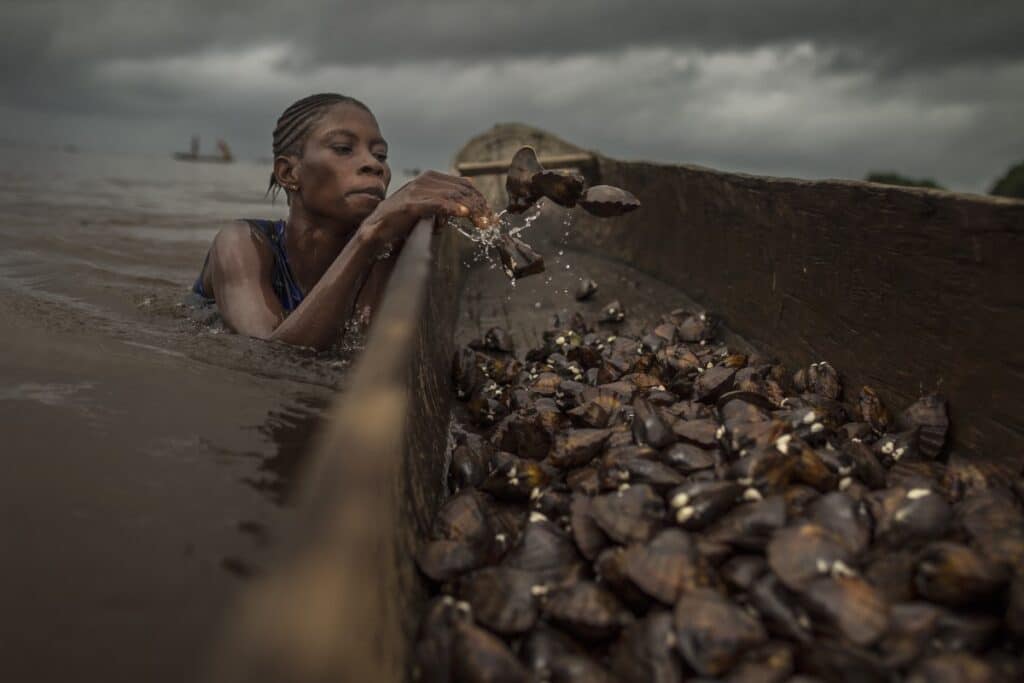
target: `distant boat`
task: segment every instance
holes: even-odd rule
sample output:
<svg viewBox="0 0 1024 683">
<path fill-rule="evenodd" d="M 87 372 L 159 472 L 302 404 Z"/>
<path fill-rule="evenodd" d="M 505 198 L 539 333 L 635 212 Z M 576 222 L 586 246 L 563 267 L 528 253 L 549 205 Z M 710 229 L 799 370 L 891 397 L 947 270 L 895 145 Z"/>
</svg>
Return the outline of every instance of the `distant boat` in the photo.
<svg viewBox="0 0 1024 683">
<path fill-rule="evenodd" d="M 220 153 L 216 155 L 203 155 L 199 154 L 199 136 L 193 136 L 191 140 L 191 148 L 189 153 L 179 152 L 173 154 L 174 159 L 181 161 L 198 162 L 229 163 L 234 161 L 230 148 L 224 140 L 217 140 L 217 147 Z"/>
</svg>

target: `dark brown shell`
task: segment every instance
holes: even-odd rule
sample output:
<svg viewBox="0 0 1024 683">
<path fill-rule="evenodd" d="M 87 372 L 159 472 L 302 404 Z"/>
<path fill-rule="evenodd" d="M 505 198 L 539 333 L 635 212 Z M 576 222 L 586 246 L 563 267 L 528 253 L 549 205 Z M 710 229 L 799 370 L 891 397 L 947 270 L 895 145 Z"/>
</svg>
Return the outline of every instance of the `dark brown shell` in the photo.
<svg viewBox="0 0 1024 683">
<path fill-rule="evenodd" d="M 867 496 L 866 502 L 874 522 L 874 541 L 890 548 L 896 548 L 908 545 L 922 545 L 932 540 L 940 539 L 946 532 L 952 516 L 951 508 L 942 496 L 927 488 L 906 489 L 899 487 L 873 492 Z"/>
<path fill-rule="evenodd" d="M 467 400 L 476 393 L 479 387 L 483 385 L 484 377 L 479 365 L 476 352 L 472 349 L 467 347 L 462 347 L 454 353 L 452 365 L 452 378 L 455 386 L 457 399 Z"/>
<path fill-rule="evenodd" d="M 767 568 L 767 563 L 763 556 L 757 555 L 737 554 L 726 561 L 718 571 L 729 588 L 735 591 L 744 592 L 748 591 L 755 581 L 763 575 Z"/>
<path fill-rule="evenodd" d="M 489 520 L 484 497 L 476 490 L 467 490 L 457 494 L 444 503 L 435 518 L 431 530 L 431 538 L 464 541 L 475 544 L 482 544 L 488 541 L 493 533 Z"/>
<path fill-rule="evenodd" d="M 494 469 L 481 486 L 481 490 L 492 495 L 499 500 L 524 502 L 531 499 L 535 492 L 547 485 L 550 480 L 550 475 L 535 461 L 512 457 L 509 461 Z"/>
<path fill-rule="evenodd" d="M 608 587 L 636 613 L 646 612 L 655 602 L 629 579 L 626 572 L 626 548 L 614 545 L 603 550 L 598 556 L 594 563 L 594 568 L 599 581 L 603 585 Z"/>
<path fill-rule="evenodd" d="M 549 453 L 552 443 L 551 431 L 539 412 L 535 411 L 516 411 L 505 418 L 498 424 L 491 438 L 491 442 L 500 450 L 512 453 L 521 458 L 536 460 L 543 460 Z"/>
<path fill-rule="evenodd" d="M 584 178 L 577 173 L 565 170 L 544 170 L 534 174 L 532 178 L 532 193 L 547 197 L 559 205 L 569 208 L 574 207 L 583 192 L 584 184 Z"/>
<path fill-rule="evenodd" d="M 623 321 L 625 317 L 625 311 L 621 303 L 617 300 L 613 300 L 603 307 L 600 313 L 599 321 L 607 323 L 618 323 Z"/>
<path fill-rule="evenodd" d="M 672 612 L 665 610 L 658 610 L 626 627 L 611 649 L 611 669 L 625 683 L 678 683 L 682 678 L 683 673 L 681 660 L 674 647 L 675 637 Z"/>
<path fill-rule="evenodd" d="M 802 599 L 809 612 L 823 619 L 852 643 L 866 647 L 877 641 L 886 631 L 889 624 L 888 605 L 883 596 L 868 583 L 857 576 L 838 576 L 834 578 L 820 578 L 811 582 L 801 594 Z"/>
<path fill-rule="evenodd" d="M 535 175 L 543 170 L 533 147 L 525 146 L 518 150 L 512 159 L 506 179 L 506 189 L 509 199 L 507 210 L 513 213 L 522 213 L 538 200 L 540 196 L 533 186 L 533 179 Z"/>
<path fill-rule="evenodd" d="M 1012 494 L 1004 488 L 994 487 L 983 491 L 974 492 L 966 496 L 957 507 L 957 526 L 962 529 L 975 547 L 990 560 L 1004 565 L 1009 569 L 1018 569 L 1024 565 L 1024 514 Z"/>
<path fill-rule="evenodd" d="M 673 431 L 682 441 L 696 445 L 703 448 L 712 448 L 718 446 L 718 433 L 721 426 L 718 422 L 712 419 L 694 419 L 690 420 L 680 419 L 671 425 Z"/>
<path fill-rule="evenodd" d="M 441 582 L 450 580 L 472 569 L 482 566 L 488 559 L 487 552 L 465 541 L 443 539 L 428 542 L 418 550 L 415 557 L 417 564 L 423 573 L 434 581 Z"/>
<path fill-rule="evenodd" d="M 592 501 L 590 497 L 580 494 L 574 494 L 571 505 L 570 512 L 572 534 L 577 546 L 584 557 L 589 560 L 594 560 L 603 548 L 607 546 L 610 542 L 607 536 L 594 521 L 591 513 Z"/>
<path fill-rule="evenodd" d="M 793 645 L 779 641 L 770 641 L 744 654 L 729 673 L 728 683 L 782 683 L 788 679 L 793 672 L 795 664 L 794 649 Z"/>
<path fill-rule="evenodd" d="M 565 633 L 548 625 L 543 622 L 539 622 L 524 639 L 522 650 L 523 658 L 538 680 L 549 680 L 551 665 L 557 656 L 565 654 L 580 655 L 586 654 L 584 647 Z"/>
<path fill-rule="evenodd" d="M 1001 619 L 984 614 L 975 614 L 964 612 L 943 611 L 940 615 L 932 643 L 935 649 L 942 650 L 962 650 L 978 653 L 985 651 L 991 646 L 1001 626 Z"/>
<path fill-rule="evenodd" d="M 504 566 L 531 572 L 542 578 L 561 575 L 572 565 L 580 560 L 572 541 L 564 531 L 550 521 L 539 519 L 528 523 L 519 544 L 506 555 L 503 561 Z"/>
<path fill-rule="evenodd" d="M 951 652 L 938 654 L 921 661 L 911 672 L 907 678 L 907 683 L 997 683 L 1000 679 L 995 670 L 986 662 L 969 654 L 960 652 Z"/>
<path fill-rule="evenodd" d="M 441 596 L 433 599 L 428 606 L 420 623 L 414 653 L 415 679 L 424 683 L 446 683 L 451 680 L 453 646 L 456 633 L 456 624 L 471 620 L 468 610 L 456 607 L 456 602 L 451 596 Z"/>
<path fill-rule="evenodd" d="M 488 632 L 469 623 L 459 623 L 456 627 L 456 631 L 453 643 L 453 680 L 459 683 L 480 683 L 501 681 L 503 683 L 527 683 L 531 680 L 529 673 L 512 652 L 501 640 Z"/>
<path fill-rule="evenodd" d="M 625 575 L 639 588 L 652 597 L 668 605 L 673 605 L 680 594 L 700 588 L 714 587 L 717 582 L 712 570 L 700 555 L 694 542 L 685 532 L 675 529 L 668 529 L 661 532 L 646 544 L 635 544 L 628 547 L 625 556 Z"/>
<path fill-rule="evenodd" d="M 859 555 L 866 550 L 871 541 L 872 522 L 865 505 L 842 492 L 832 492 L 821 496 L 811 503 L 808 509 L 808 515 L 811 520 L 836 534 L 840 540 L 849 550 L 853 556 Z"/>
<path fill-rule="evenodd" d="M 592 279 L 586 278 L 581 280 L 575 291 L 574 296 L 577 301 L 584 301 L 589 299 L 598 291 L 599 287 L 598 283 Z"/>
<path fill-rule="evenodd" d="M 635 441 L 638 445 L 646 445 L 656 449 L 661 449 L 673 443 L 678 439 L 651 404 L 643 398 L 636 398 L 632 404 L 634 415 L 632 423 L 632 434 Z"/>
<path fill-rule="evenodd" d="M 737 505 L 745 488 L 735 482 L 725 481 L 689 481 L 669 492 L 668 499 L 674 521 L 686 530 L 699 530 L 712 523 Z"/>
<path fill-rule="evenodd" d="M 622 215 L 638 209 L 641 205 L 638 199 L 631 193 L 623 189 L 608 185 L 595 185 L 584 191 L 578 201 L 579 205 L 590 214 L 599 217 L 613 217 Z"/>
<path fill-rule="evenodd" d="M 769 565 L 773 571 L 787 587 L 795 591 L 803 590 L 811 581 L 835 571 L 837 565 L 849 572 L 852 554 L 840 535 L 815 523 L 805 522 L 779 530 L 775 533 L 767 547 L 766 553 Z"/>
<path fill-rule="evenodd" d="M 650 486 L 642 484 L 597 497 L 593 501 L 591 514 L 598 526 L 613 540 L 620 543 L 646 542 L 665 523 L 665 509 L 664 502 Z"/>
<path fill-rule="evenodd" d="M 793 382 L 799 391 L 813 393 L 832 400 L 838 400 L 842 390 L 841 382 L 837 371 L 826 361 L 822 361 L 801 369 L 794 375 Z"/>
<path fill-rule="evenodd" d="M 699 373 L 694 386 L 694 398 L 699 401 L 707 403 L 714 403 L 725 393 L 731 390 L 733 386 L 733 382 L 737 369 L 724 366 L 714 366 Z"/>
<path fill-rule="evenodd" d="M 606 489 L 616 488 L 626 481 L 632 485 L 645 484 L 650 486 L 659 492 L 663 492 L 684 482 L 685 478 L 674 469 L 665 464 L 647 457 L 635 456 L 631 457 L 623 455 L 612 460 L 610 451 L 604 458 L 609 461 L 602 469 L 602 482 Z"/>
<path fill-rule="evenodd" d="M 794 474 L 797 461 L 790 456 L 782 453 L 775 447 L 754 449 L 732 463 L 728 469 L 727 477 L 735 480 L 746 487 L 754 487 L 763 493 L 773 493 L 782 491 L 790 482 Z"/>
<path fill-rule="evenodd" d="M 892 421 L 891 415 L 882 402 L 875 391 L 869 386 L 863 386 L 858 399 L 858 405 L 861 418 L 872 427 L 871 428 L 880 433 L 886 431 Z"/>
<path fill-rule="evenodd" d="M 1009 631 L 1019 638 L 1024 638 L 1024 571 L 1018 571 L 1012 580 L 1009 592 L 1005 621 L 1007 627 Z"/>
<path fill-rule="evenodd" d="M 509 635 L 525 633 L 534 625 L 538 616 L 538 609 L 532 591 L 535 582 L 532 573 L 505 567 L 485 567 L 460 578 L 457 593 L 459 598 L 471 604 L 473 617 L 477 622 L 498 634 Z"/>
<path fill-rule="evenodd" d="M 949 420 L 946 399 L 938 394 L 931 394 L 920 399 L 909 406 L 900 416 L 897 421 L 898 428 L 902 430 L 916 430 L 918 437 L 917 443 L 921 454 L 929 458 L 936 458 L 943 451 L 949 427 Z"/>
<path fill-rule="evenodd" d="M 762 552 L 775 531 L 786 525 L 786 506 L 782 496 L 774 495 L 759 501 L 743 503 L 735 507 L 723 517 L 709 527 L 706 532 L 709 541 L 726 544 L 740 550 Z"/>
<path fill-rule="evenodd" d="M 564 431 L 557 434 L 549 456 L 550 463 L 556 467 L 564 469 L 573 468 L 585 465 L 602 452 L 613 431 L 606 429 L 578 429 Z"/>
<path fill-rule="evenodd" d="M 891 549 L 881 546 L 875 546 L 870 552 L 863 569 L 863 576 L 891 603 L 911 601 L 915 596 L 913 578 L 916 562 L 916 553 L 909 550 Z"/>
<path fill-rule="evenodd" d="M 678 648 L 686 662 L 702 676 L 719 676 L 727 672 L 747 650 L 765 641 L 767 636 L 761 622 L 715 591 L 705 589 L 684 594 L 675 606 L 674 617 Z"/>
<path fill-rule="evenodd" d="M 518 238 L 507 234 L 503 234 L 497 240 L 496 247 L 506 273 L 510 278 L 519 279 L 544 272 L 545 268 L 543 257 L 530 246 Z"/>
<path fill-rule="evenodd" d="M 811 641 L 811 621 L 794 595 L 788 591 L 774 575 L 768 573 L 751 584 L 748 596 L 750 603 L 759 613 L 767 629 L 774 635 L 798 642 L 807 643 Z"/>
<path fill-rule="evenodd" d="M 547 595 L 542 608 L 545 615 L 551 622 L 578 637 L 586 641 L 604 640 L 615 636 L 621 628 L 633 621 L 632 615 L 612 593 L 590 581 L 581 581 L 567 588 L 553 591 Z"/>
<path fill-rule="evenodd" d="M 582 654 L 560 654 L 553 658 L 549 668 L 550 683 L 617 683 L 616 679 L 600 664 L 592 658 Z"/>
<path fill-rule="evenodd" d="M 878 646 L 888 667 L 903 669 L 916 661 L 926 650 L 938 625 L 941 609 L 926 602 L 906 602 L 892 605 L 890 609 L 890 626 L 884 637 L 879 641 Z"/>
<path fill-rule="evenodd" d="M 842 445 L 841 450 L 844 454 L 848 455 L 854 463 L 853 475 L 871 489 L 878 489 L 886 487 L 886 471 L 870 448 L 858 439 L 848 441 Z"/>
<path fill-rule="evenodd" d="M 1008 576 L 1001 568 L 967 546 L 949 542 L 937 542 L 926 546 L 921 553 L 914 578 L 915 587 L 921 596 L 934 602 L 955 607 L 965 607 L 982 602 L 991 597 L 1005 585 Z"/>
<path fill-rule="evenodd" d="M 688 443 L 675 443 L 662 453 L 661 457 L 666 463 L 685 475 L 714 467 L 717 462 L 713 452 Z"/>
</svg>

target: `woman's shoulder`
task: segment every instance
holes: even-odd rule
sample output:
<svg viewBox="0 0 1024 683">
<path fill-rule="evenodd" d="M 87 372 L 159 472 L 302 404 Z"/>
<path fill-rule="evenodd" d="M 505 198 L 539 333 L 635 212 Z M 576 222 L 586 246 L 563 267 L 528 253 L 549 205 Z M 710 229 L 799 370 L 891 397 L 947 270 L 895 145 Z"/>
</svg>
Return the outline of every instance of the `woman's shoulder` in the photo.
<svg viewBox="0 0 1024 683">
<path fill-rule="evenodd" d="M 217 230 L 211 249 L 211 256 L 223 264 L 233 263 L 238 267 L 257 263 L 264 268 L 273 264 L 274 254 L 270 243 L 271 237 L 264 225 L 273 225 L 274 221 L 266 221 L 250 219 L 223 220 L 214 226 Z"/>
</svg>

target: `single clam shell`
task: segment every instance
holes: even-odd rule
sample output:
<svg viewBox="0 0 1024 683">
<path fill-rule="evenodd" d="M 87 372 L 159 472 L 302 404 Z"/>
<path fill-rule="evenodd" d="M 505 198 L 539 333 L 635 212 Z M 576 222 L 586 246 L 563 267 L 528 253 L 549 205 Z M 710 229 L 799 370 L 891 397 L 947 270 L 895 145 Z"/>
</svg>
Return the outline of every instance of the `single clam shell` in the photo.
<svg viewBox="0 0 1024 683">
<path fill-rule="evenodd" d="M 535 491 L 547 485 L 550 480 L 550 475 L 535 461 L 519 458 L 515 456 L 511 456 L 508 461 L 501 466 L 494 469 L 481 486 L 481 490 L 492 495 L 499 500 L 524 502 L 529 500 Z"/>
<path fill-rule="evenodd" d="M 735 368 L 724 366 L 715 366 L 699 374 L 694 385 L 694 398 L 699 401 L 709 403 L 714 403 L 724 394 L 733 388 L 733 381 L 737 372 Z"/>
<path fill-rule="evenodd" d="M 689 481 L 670 491 L 667 497 L 674 521 L 684 529 L 693 530 L 700 530 L 717 520 L 738 504 L 744 491 L 743 486 L 731 481 Z"/>
<path fill-rule="evenodd" d="M 916 661 L 926 650 L 938 625 L 941 609 L 926 602 L 906 602 L 892 605 L 890 609 L 890 626 L 884 637 L 878 642 L 878 647 L 888 667 L 902 669 Z"/>
<path fill-rule="evenodd" d="M 431 527 L 431 538 L 437 540 L 441 539 L 466 541 L 472 543 L 487 541 L 493 533 L 489 520 L 484 496 L 478 492 L 470 489 L 457 494 L 444 503 L 438 512 Z"/>
<path fill-rule="evenodd" d="M 808 509 L 808 515 L 811 520 L 836 534 L 853 556 L 859 555 L 867 549 L 871 541 L 872 522 L 865 505 L 843 492 L 832 492 L 821 496 L 811 503 Z"/>
<path fill-rule="evenodd" d="M 434 581 L 441 582 L 450 580 L 472 569 L 482 566 L 487 560 L 487 551 L 461 540 L 451 540 L 443 539 L 428 542 L 417 551 L 415 559 L 421 571 Z"/>
<path fill-rule="evenodd" d="M 592 658 L 582 654 L 561 654 L 554 657 L 549 668 L 550 683 L 617 683 L 616 678 L 600 664 Z"/>
<path fill-rule="evenodd" d="M 623 189 L 608 185 L 595 185 L 584 191 L 578 200 L 579 205 L 590 214 L 599 217 L 613 217 L 622 215 L 638 209 L 641 205 L 638 199 L 631 193 Z"/>
<path fill-rule="evenodd" d="M 869 552 L 862 570 L 864 578 L 882 593 L 887 602 L 893 603 L 910 601 L 917 597 L 912 582 L 916 563 L 916 553 L 909 550 L 891 549 L 884 546 L 874 546 Z"/>
<path fill-rule="evenodd" d="M 505 567 L 485 567 L 460 578 L 457 593 L 459 598 L 469 603 L 475 620 L 495 633 L 506 635 L 522 634 L 532 628 L 538 618 L 538 610 L 532 589 L 535 584 L 534 574 Z"/>
<path fill-rule="evenodd" d="M 597 292 L 599 287 L 597 282 L 592 279 L 587 278 L 582 280 L 581 280 L 575 292 L 574 296 L 577 301 L 584 301 L 589 299 Z"/>
<path fill-rule="evenodd" d="M 573 208 L 584 191 L 584 178 L 577 173 L 565 170 L 543 170 L 534 174 L 532 178 L 532 194 L 545 196 L 563 207 Z"/>
<path fill-rule="evenodd" d="M 503 641 L 488 632 L 469 623 L 460 622 L 457 626 L 453 644 L 453 680 L 466 683 L 482 683 L 486 681 L 501 681 L 505 683 L 527 683 L 531 680 L 529 673 Z"/>
<path fill-rule="evenodd" d="M 607 429 L 579 429 L 565 431 L 557 434 L 549 456 L 550 463 L 556 467 L 564 469 L 579 467 L 588 463 L 603 451 L 606 443 L 613 432 Z"/>
<path fill-rule="evenodd" d="M 810 621 L 806 613 L 800 606 L 795 596 L 787 590 L 776 577 L 768 573 L 751 584 L 748 596 L 751 605 L 757 610 L 769 632 L 777 636 L 804 643 L 810 642 L 812 638 Z"/>
<path fill-rule="evenodd" d="M 949 427 L 949 420 L 946 399 L 938 394 L 931 394 L 920 399 L 909 406 L 899 417 L 897 421 L 897 427 L 902 430 L 916 430 L 918 437 L 917 445 L 922 455 L 929 458 L 936 458 L 943 451 Z"/>
<path fill-rule="evenodd" d="M 886 487 L 886 471 L 870 448 L 861 441 L 850 440 L 842 445 L 841 452 L 850 457 L 854 464 L 853 475 L 871 489 L 880 489 Z"/>
<path fill-rule="evenodd" d="M 552 623 L 583 640 L 592 641 L 604 640 L 615 636 L 621 628 L 633 621 L 632 615 L 611 592 L 590 581 L 580 581 L 572 586 L 549 593 L 543 605 L 543 612 Z"/>
<path fill-rule="evenodd" d="M 910 544 L 922 545 L 932 540 L 940 539 L 946 532 L 952 516 L 952 510 L 942 496 L 926 488 L 907 489 L 900 487 L 871 492 L 865 499 L 875 525 L 874 541 L 890 548 L 896 548 Z"/>
<path fill-rule="evenodd" d="M 735 461 L 728 468 L 727 477 L 754 487 L 762 493 L 772 493 L 781 491 L 788 485 L 794 473 L 797 461 L 787 454 L 783 454 L 776 447 L 769 447 L 755 450 Z"/>
<path fill-rule="evenodd" d="M 812 522 L 805 522 L 779 530 L 775 533 L 767 547 L 767 559 L 772 570 L 788 588 L 797 591 L 804 589 L 812 581 L 822 576 L 832 573 L 837 565 L 848 568 L 851 562 L 852 554 L 842 537 L 832 531 Z"/>
<path fill-rule="evenodd" d="M 664 502 L 650 486 L 641 484 L 624 490 L 595 497 L 592 504 L 592 515 L 595 522 L 611 539 L 618 543 L 646 542 L 665 524 L 665 509 Z"/>
<path fill-rule="evenodd" d="M 720 574 L 729 588 L 738 592 L 745 592 L 749 590 L 756 580 L 762 576 L 767 569 L 767 563 L 763 556 L 758 555 L 738 554 L 727 560 L 719 570 Z"/>
<path fill-rule="evenodd" d="M 540 621 L 529 633 L 524 640 L 522 648 L 522 654 L 523 658 L 531 670 L 539 680 L 549 680 L 551 665 L 555 658 L 564 654 L 581 655 L 585 654 L 585 648 L 567 634 Z"/>
<path fill-rule="evenodd" d="M 975 614 L 964 612 L 943 611 L 939 617 L 931 645 L 938 650 L 955 651 L 959 650 L 980 653 L 989 649 L 998 634 L 1002 624 L 999 618 L 984 614 Z"/>
<path fill-rule="evenodd" d="M 457 624 L 471 619 L 469 612 L 456 607 L 456 601 L 449 596 L 436 597 L 430 602 L 420 623 L 413 657 L 418 680 L 428 683 L 443 683 L 451 680 L 452 670 L 453 647 L 456 634 L 455 629 Z"/>
<path fill-rule="evenodd" d="M 514 411 L 499 423 L 491 437 L 491 443 L 500 450 L 512 453 L 521 458 L 533 460 L 542 460 L 547 457 L 552 445 L 552 425 L 545 422 L 545 416 L 551 413 L 535 411 Z M 554 416 L 561 414 L 555 408 Z"/>
<path fill-rule="evenodd" d="M 636 398 L 632 405 L 634 413 L 632 424 L 632 434 L 635 441 L 638 445 L 646 445 L 656 449 L 661 449 L 673 443 L 677 440 L 674 433 L 651 404 L 643 398 Z"/>
<path fill-rule="evenodd" d="M 714 467 L 717 462 L 713 452 L 688 443 L 675 443 L 661 454 L 662 459 L 669 465 L 684 475 L 686 475 L 703 470 L 707 470 Z"/>
<path fill-rule="evenodd" d="M 606 489 L 617 488 L 625 481 L 632 485 L 645 484 L 650 486 L 660 493 L 685 482 L 685 478 L 671 467 L 648 457 L 618 457 L 616 462 L 601 470 L 603 483 Z M 613 454 L 612 450 L 604 459 L 609 459 Z M 656 455 L 657 451 L 651 451 L 651 456 Z"/>
<path fill-rule="evenodd" d="M 740 660 L 729 673 L 728 683 L 782 683 L 789 679 L 794 670 L 795 662 L 794 645 L 778 641 L 770 641 L 744 654 Z"/>
<path fill-rule="evenodd" d="M 540 198 L 540 194 L 534 189 L 533 182 L 534 176 L 543 170 L 535 151 L 532 147 L 524 146 L 517 151 L 512 159 L 506 179 L 506 189 L 509 199 L 507 210 L 513 213 L 522 213 L 532 205 Z"/>
<path fill-rule="evenodd" d="M 967 546 L 949 542 L 936 542 L 925 547 L 920 556 L 913 583 L 921 596 L 934 602 L 955 607 L 964 607 L 984 601 L 1003 588 L 1007 580 L 1007 574 L 998 566 Z"/>
<path fill-rule="evenodd" d="M 593 564 L 600 584 L 608 587 L 631 609 L 637 613 L 643 613 L 649 610 L 656 602 L 632 582 L 627 575 L 626 566 L 626 547 L 614 545 L 602 550 Z"/>
<path fill-rule="evenodd" d="M 1024 513 L 1011 492 L 1001 487 L 993 487 L 986 490 L 969 493 L 956 508 L 957 527 L 965 533 L 972 545 L 990 560 L 1002 564 L 1007 568 L 1018 571 L 1024 564 Z"/>
<path fill-rule="evenodd" d="M 650 613 L 645 617 L 627 626 L 611 649 L 611 669 L 625 683 L 676 683 L 681 680 L 683 675 L 682 662 L 674 647 L 675 639 L 672 613 L 667 610 L 657 610 Z"/>
<path fill-rule="evenodd" d="M 786 524 L 786 506 L 782 496 L 773 495 L 756 502 L 747 502 L 736 506 L 723 517 L 709 527 L 706 532 L 708 541 L 726 544 L 740 550 L 762 552 L 775 532 Z"/>
<path fill-rule="evenodd" d="M 921 661 L 910 673 L 907 679 L 907 683 L 997 683 L 1000 679 L 995 670 L 986 662 L 969 654 L 960 652 L 938 654 Z"/>
<path fill-rule="evenodd" d="M 704 448 L 712 448 L 718 446 L 718 432 L 721 426 L 718 422 L 712 419 L 679 419 L 671 425 L 673 431 L 680 440 Z"/>
<path fill-rule="evenodd" d="M 518 238 L 507 234 L 502 234 L 498 239 L 496 247 L 504 269 L 509 278 L 519 279 L 544 272 L 545 268 L 543 257 L 527 244 Z"/>
<path fill-rule="evenodd" d="M 891 423 L 892 419 L 890 414 L 875 391 L 869 386 L 863 386 L 858 399 L 858 407 L 860 412 L 860 416 L 863 421 L 869 424 L 872 429 L 880 433 L 885 432 Z"/>
<path fill-rule="evenodd" d="M 589 560 L 594 560 L 603 548 L 609 544 L 609 539 L 593 519 L 591 512 L 592 504 L 592 498 L 579 494 L 573 494 L 570 513 L 572 535 L 579 550 L 584 557 Z"/>
<path fill-rule="evenodd" d="M 484 381 L 484 376 L 479 366 L 476 352 L 472 348 L 462 347 L 455 352 L 452 364 L 452 377 L 456 390 L 456 397 L 462 400 L 467 400 L 475 394 Z"/>
<path fill-rule="evenodd" d="M 636 586 L 655 599 L 671 606 L 682 593 L 700 588 L 714 587 L 717 582 L 712 570 L 699 554 L 697 547 L 689 535 L 679 529 L 668 529 L 661 532 L 646 544 L 635 544 L 628 547 L 625 556 L 625 574 Z"/>
<path fill-rule="evenodd" d="M 744 652 L 766 640 L 767 635 L 760 621 L 715 591 L 705 589 L 684 594 L 675 605 L 674 616 L 678 648 L 686 662 L 698 673 L 705 676 L 720 676 L 728 672 Z"/>
<path fill-rule="evenodd" d="M 580 559 L 572 540 L 563 530 L 548 520 L 542 519 L 528 523 L 519 544 L 506 555 L 503 561 L 503 565 L 510 568 L 533 572 L 540 576 L 558 576 Z"/>
<path fill-rule="evenodd" d="M 867 646 L 873 644 L 887 631 L 889 623 L 889 607 L 882 594 L 858 576 L 838 576 L 812 580 L 801 593 L 801 597 L 808 611 L 824 620 L 855 645 Z"/>
</svg>

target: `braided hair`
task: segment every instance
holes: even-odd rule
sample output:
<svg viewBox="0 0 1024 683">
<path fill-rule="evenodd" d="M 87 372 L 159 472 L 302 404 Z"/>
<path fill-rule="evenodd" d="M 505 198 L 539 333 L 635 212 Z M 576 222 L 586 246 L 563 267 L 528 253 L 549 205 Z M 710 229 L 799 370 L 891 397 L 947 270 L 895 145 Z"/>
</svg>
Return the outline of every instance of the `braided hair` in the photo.
<svg viewBox="0 0 1024 683">
<path fill-rule="evenodd" d="M 363 103 L 355 98 L 334 93 L 321 93 L 305 97 L 291 104 L 278 119 L 273 134 L 273 158 L 284 155 L 301 156 L 304 144 L 312 128 L 329 108 L 339 104 L 350 104 L 361 108 L 369 112 L 369 108 Z M 282 188 L 272 170 L 267 193 L 275 195 Z"/>
</svg>

